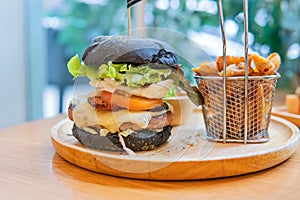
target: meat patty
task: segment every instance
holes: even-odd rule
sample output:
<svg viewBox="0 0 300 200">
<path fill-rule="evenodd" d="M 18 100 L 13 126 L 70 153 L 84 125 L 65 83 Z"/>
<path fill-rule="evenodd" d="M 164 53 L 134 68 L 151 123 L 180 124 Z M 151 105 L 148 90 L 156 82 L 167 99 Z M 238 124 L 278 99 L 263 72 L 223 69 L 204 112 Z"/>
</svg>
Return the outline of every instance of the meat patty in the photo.
<svg viewBox="0 0 300 200">
<path fill-rule="evenodd" d="M 167 126 L 170 125 L 172 120 L 173 120 L 173 116 L 171 112 L 169 110 L 168 112 L 157 116 L 152 117 L 147 127 L 147 129 L 152 129 L 150 130 L 157 129 L 162 129 L 162 128 Z M 137 125 L 137 124 L 129 122 L 124 122 L 126 123 L 121 124 L 120 128 L 119 126 L 120 131 L 124 131 L 130 129 L 136 131 L 142 130 L 142 128 Z"/>
</svg>

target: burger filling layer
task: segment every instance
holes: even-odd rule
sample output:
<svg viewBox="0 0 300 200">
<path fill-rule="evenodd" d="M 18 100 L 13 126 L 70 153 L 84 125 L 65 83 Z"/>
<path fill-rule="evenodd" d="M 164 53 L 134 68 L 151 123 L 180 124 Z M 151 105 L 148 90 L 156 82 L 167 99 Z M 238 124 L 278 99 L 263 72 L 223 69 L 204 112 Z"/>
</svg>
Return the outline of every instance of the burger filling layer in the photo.
<svg viewBox="0 0 300 200">
<path fill-rule="evenodd" d="M 82 96 L 77 99 L 73 101 L 73 106 L 70 106 L 71 112 L 69 112 L 69 117 L 75 122 L 77 126 L 81 128 L 88 129 L 90 133 L 105 135 L 118 132 L 123 136 L 127 136 L 132 132 L 144 129 L 148 129 L 155 130 L 158 132 L 160 132 L 162 128 L 170 124 L 172 120 L 172 115 L 173 109 L 171 105 L 166 106 L 168 109 L 155 109 L 144 111 L 135 111 L 124 109 L 122 109 L 115 111 L 100 109 L 95 109 L 87 100 L 87 96 Z"/>
<path fill-rule="evenodd" d="M 95 88 L 94 92 L 84 96 L 77 97 L 73 102 L 69 108 L 69 118 L 74 121 L 77 126 L 84 129 L 93 134 L 107 135 L 117 133 L 127 136 L 136 131 L 147 129 L 159 132 L 165 127 L 170 125 L 173 118 L 173 109 L 171 105 L 167 105 L 162 99 L 167 95 L 172 95 L 172 90 L 174 82 L 170 77 L 172 70 L 168 67 L 157 67 L 153 63 L 138 65 L 114 63 L 110 61 L 106 64 L 102 64 L 99 66 L 90 66 L 80 62 L 78 55 L 75 55 L 68 63 L 68 67 L 69 71 L 75 78 L 81 76 L 87 76 L 90 80 L 90 85 Z"/>
</svg>

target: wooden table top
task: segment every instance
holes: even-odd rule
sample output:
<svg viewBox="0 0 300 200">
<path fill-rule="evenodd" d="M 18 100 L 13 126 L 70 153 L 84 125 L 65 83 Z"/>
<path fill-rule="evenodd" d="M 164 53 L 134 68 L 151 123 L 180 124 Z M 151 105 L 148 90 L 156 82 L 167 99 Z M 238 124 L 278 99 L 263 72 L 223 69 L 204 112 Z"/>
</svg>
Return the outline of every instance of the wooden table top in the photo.
<svg viewBox="0 0 300 200">
<path fill-rule="evenodd" d="M 299 199 L 300 183 L 300 149 L 289 159 L 281 164 L 270 169 L 250 174 L 234 177 L 208 180 L 190 181 L 158 181 L 138 180 L 115 177 L 92 172 L 75 166 L 65 161 L 57 154 L 52 146 L 50 138 L 50 131 L 53 125 L 65 117 L 62 115 L 55 118 L 39 120 L 0 130 L 0 195 L 1 199 L 99 199 L 152 199 L 260 199 Z"/>
</svg>

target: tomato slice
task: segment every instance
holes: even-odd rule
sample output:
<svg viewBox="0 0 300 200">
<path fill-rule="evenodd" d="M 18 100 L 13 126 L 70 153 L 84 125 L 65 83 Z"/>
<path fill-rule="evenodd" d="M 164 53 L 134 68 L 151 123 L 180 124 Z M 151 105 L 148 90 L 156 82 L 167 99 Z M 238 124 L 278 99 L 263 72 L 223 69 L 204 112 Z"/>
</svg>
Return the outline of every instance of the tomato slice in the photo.
<svg viewBox="0 0 300 200">
<path fill-rule="evenodd" d="M 148 110 L 156 107 L 159 106 L 163 105 L 163 103 L 162 99 L 150 99 L 138 96 L 132 95 L 128 97 L 123 95 L 117 94 L 115 93 L 113 94 L 107 91 L 102 91 L 101 94 L 102 99 L 107 102 L 111 103 L 111 104 L 126 108 L 130 110 L 140 111 L 144 110 Z"/>
</svg>

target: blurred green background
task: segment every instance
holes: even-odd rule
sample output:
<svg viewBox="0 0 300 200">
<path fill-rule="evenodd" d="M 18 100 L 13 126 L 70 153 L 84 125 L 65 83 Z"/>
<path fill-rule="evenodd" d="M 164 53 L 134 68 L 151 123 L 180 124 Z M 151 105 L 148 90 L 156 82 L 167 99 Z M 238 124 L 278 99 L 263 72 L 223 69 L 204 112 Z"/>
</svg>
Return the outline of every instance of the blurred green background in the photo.
<svg viewBox="0 0 300 200">
<path fill-rule="evenodd" d="M 300 44 L 300 0 L 249 0 L 249 47 L 263 56 L 267 56 L 273 52 L 278 52 L 282 59 L 282 65 L 279 71 L 283 77 L 279 80 L 278 87 L 283 89 L 292 90 L 299 84 L 300 76 L 300 58 L 299 60 Z M 48 26 L 51 22 L 56 21 L 55 26 L 49 26 L 46 28 L 55 32 L 55 41 L 62 45 L 65 61 L 75 53 L 82 53 L 93 37 L 100 35 L 111 35 L 118 34 L 127 30 L 127 20 L 126 1 L 90 0 L 64 0 L 62 4 L 58 7 L 46 9 L 45 15 L 48 20 Z M 144 6 L 143 20 L 146 27 L 161 27 L 175 30 L 187 35 L 192 32 L 197 33 L 203 32 L 220 37 L 218 12 L 217 7 L 217 2 L 212 0 L 146 0 L 135 5 L 133 9 L 143 2 Z M 243 44 L 243 1 L 239 0 L 223 0 L 226 34 L 228 39 Z M 136 24 L 132 21 L 132 28 L 138 28 Z M 132 12 L 132 18 L 142 16 L 135 16 L 136 12 Z M 188 74 L 189 78 L 191 78 L 191 74 Z"/>
<path fill-rule="evenodd" d="M 108 35 L 127 34 L 127 0 L 44 0 L 44 15 L 43 24 L 46 35 L 47 59 L 46 66 L 47 83 L 51 86 L 57 86 L 59 93 L 59 112 L 65 112 L 68 99 L 70 99 L 75 87 L 73 77 L 67 72 L 66 63 L 75 54 L 83 55 L 84 50 L 93 38 L 99 35 Z M 194 84 L 192 68 L 201 62 L 211 60 L 222 54 L 222 43 L 217 3 L 217 0 L 142 0 L 131 8 L 131 27 L 136 33 L 163 40 L 169 43 L 176 49 L 186 77 Z M 282 60 L 282 64 L 279 70 L 281 77 L 278 82 L 274 104 L 280 105 L 284 104 L 284 98 L 286 93 L 293 93 L 300 82 L 300 0 L 249 0 L 249 49 L 266 57 L 273 52 L 278 52 Z M 244 56 L 244 17 L 242 0 L 222 0 L 225 19 L 225 29 L 227 41 L 227 55 Z M 50 112 L 56 109 L 43 106 Z M 44 105 L 50 105 L 50 101 L 44 101 Z M 47 96 L 53 96 L 52 92 Z"/>
<path fill-rule="evenodd" d="M 85 48 L 96 35 L 107 35 L 126 34 L 127 28 L 127 0 L 12 0 L 8 1 L 0 1 L 0 15 L 1 37 L 0 56 L 3 67 L 1 68 L 3 76 L 0 80 L 0 90 L 1 94 L 0 103 L 0 128 L 14 125 L 28 121 L 43 118 L 52 117 L 67 111 L 68 101 L 72 98 L 74 90 L 74 80 L 67 70 L 66 63 L 76 52 L 81 56 Z M 189 69 L 205 59 L 212 59 L 222 54 L 222 46 L 217 5 L 216 0 L 143 0 L 131 8 L 132 30 L 140 30 L 142 35 L 144 30 L 151 37 L 164 40 L 174 46 L 181 59 L 186 77 L 192 80 L 193 72 Z M 286 93 L 293 93 L 300 82 L 300 0 L 249 0 L 249 46 L 251 50 L 266 56 L 275 51 L 279 53 L 283 61 L 280 69 L 281 77 L 278 82 L 277 92 L 274 101 L 275 105 L 283 105 Z M 231 55 L 243 55 L 243 0 L 223 0 L 227 41 L 227 53 Z"/>
</svg>

